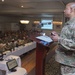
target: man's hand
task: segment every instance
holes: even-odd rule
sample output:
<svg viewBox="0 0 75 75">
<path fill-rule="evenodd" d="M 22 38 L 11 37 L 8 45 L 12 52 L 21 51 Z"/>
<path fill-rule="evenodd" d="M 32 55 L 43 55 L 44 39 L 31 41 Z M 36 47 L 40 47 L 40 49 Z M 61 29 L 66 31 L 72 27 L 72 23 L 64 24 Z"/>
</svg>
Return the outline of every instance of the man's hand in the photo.
<svg viewBox="0 0 75 75">
<path fill-rule="evenodd" d="M 52 30 L 51 34 L 50 38 L 51 37 L 53 41 L 57 42 L 59 38 L 59 37 L 57 33 L 58 32 L 53 31 Z"/>
</svg>

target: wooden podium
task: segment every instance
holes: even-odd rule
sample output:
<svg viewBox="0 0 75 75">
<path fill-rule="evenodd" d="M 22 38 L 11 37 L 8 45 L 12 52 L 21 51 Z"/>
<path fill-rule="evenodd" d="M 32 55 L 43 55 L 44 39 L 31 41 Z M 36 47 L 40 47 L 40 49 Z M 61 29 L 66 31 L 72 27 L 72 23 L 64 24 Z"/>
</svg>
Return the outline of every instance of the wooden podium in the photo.
<svg viewBox="0 0 75 75">
<path fill-rule="evenodd" d="M 49 48 L 39 43 L 37 43 L 36 52 L 36 73 L 35 71 L 36 75 L 45 75 L 45 63 L 46 55 L 49 49 Z"/>
<path fill-rule="evenodd" d="M 36 70 L 35 75 L 45 75 L 45 63 L 46 55 L 49 50 L 49 46 L 46 46 L 39 42 L 41 41 L 35 38 L 37 36 L 33 36 L 33 34 L 31 38 L 30 36 L 31 40 L 36 41 L 36 68 L 35 72 Z"/>
</svg>

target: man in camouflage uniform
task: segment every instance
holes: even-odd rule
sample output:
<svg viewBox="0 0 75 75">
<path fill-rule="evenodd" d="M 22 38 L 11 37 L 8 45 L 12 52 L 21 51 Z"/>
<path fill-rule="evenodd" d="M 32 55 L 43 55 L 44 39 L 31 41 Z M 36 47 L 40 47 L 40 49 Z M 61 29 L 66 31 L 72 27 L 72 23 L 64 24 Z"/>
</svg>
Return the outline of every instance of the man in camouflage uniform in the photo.
<svg viewBox="0 0 75 75">
<path fill-rule="evenodd" d="M 55 57 L 56 61 L 60 63 L 61 65 L 61 74 L 64 75 L 75 75 L 75 2 L 72 2 L 67 4 L 65 9 L 64 12 L 65 15 L 67 15 L 65 16 L 69 18 L 69 21 L 65 23 L 65 24 L 61 31 L 60 36 L 58 36 L 58 34 L 54 31 L 51 33 L 54 34 L 50 37 L 55 41 L 58 41 L 58 44 L 59 46 L 55 52 L 56 52 L 56 56 Z"/>
</svg>

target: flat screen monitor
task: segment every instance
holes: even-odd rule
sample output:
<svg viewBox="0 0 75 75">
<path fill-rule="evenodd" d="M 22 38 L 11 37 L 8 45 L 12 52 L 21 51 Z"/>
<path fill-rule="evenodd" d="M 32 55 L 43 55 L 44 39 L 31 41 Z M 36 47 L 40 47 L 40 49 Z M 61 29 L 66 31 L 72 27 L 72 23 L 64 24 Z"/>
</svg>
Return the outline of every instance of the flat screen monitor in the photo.
<svg viewBox="0 0 75 75">
<path fill-rule="evenodd" d="M 9 71 L 14 72 L 12 71 L 16 71 L 16 69 L 15 69 L 18 65 L 16 60 L 14 59 L 11 60 L 7 62 L 6 63 L 7 66 Z"/>
<path fill-rule="evenodd" d="M 42 24 L 41 29 L 47 29 L 52 30 L 53 28 L 53 20 L 51 19 L 42 19 L 41 22 Z"/>
</svg>

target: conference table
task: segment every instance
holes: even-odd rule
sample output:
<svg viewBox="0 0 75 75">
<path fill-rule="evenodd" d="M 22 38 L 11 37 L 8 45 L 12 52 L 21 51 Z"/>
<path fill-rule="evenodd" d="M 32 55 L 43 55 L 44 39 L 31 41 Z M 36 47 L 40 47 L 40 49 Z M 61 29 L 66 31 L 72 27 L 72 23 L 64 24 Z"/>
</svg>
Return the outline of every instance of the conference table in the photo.
<svg viewBox="0 0 75 75">
<path fill-rule="evenodd" d="M 27 75 L 27 73 L 26 69 L 22 68 L 21 65 L 21 60 L 19 56 L 35 48 L 36 48 L 36 42 L 34 41 L 26 44 L 24 45 L 26 46 L 23 46 L 15 47 L 15 50 L 11 52 L 9 51 L 5 51 L 4 54 L 7 54 L 3 56 L 3 59 L 5 59 L 1 61 L 0 59 L 0 70 L 6 71 L 6 75 Z M 8 60 L 12 60 L 10 59 L 16 59 L 16 60 L 18 64 L 17 71 L 15 73 L 11 72 L 10 73 L 6 64 Z M 21 72 L 22 72 L 22 73 L 21 74 Z"/>
<path fill-rule="evenodd" d="M 6 75 L 27 75 L 27 73 L 26 69 L 21 67 L 21 60 L 19 56 L 10 55 L 7 57 L 2 61 L 0 61 L 0 70 L 2 70 L 6 71 Z M 5 64 L 9 61 L 7 60 L 11 60 L 14 59 L 17 61 L 18 65 L 16 68 L 16 71 L 14 72 L 10 72 L 8 69 L 7 65 Z"/>
<path fill-rule="evenodd" d="M 8 68 L 6 64 L 7 61 L 9 60 L 16 59 L 17 63 L 18 63 L 18 67 L 21 67 L 21 60 L 19 56 L 10 55 L 7 57 L 2 61 L 0 61 L 0 70 L 5 70 L 7 74 L 9 72 Z"/>
<path fill-rule="evenodd" d="M 11 52 L 9 51 L 5 51 L 4 53 L 5 55 L 3 57 L 4 60 L 7 56 L 11 55 L 15 55 L 20 56 L 25 53 L 35 48 L 36 48 L 36 42 L 34 41 L 26 44 L 24 45 L 26 46 L 23 46 L 15 47 L 15 50 Z"/>
</svg>

